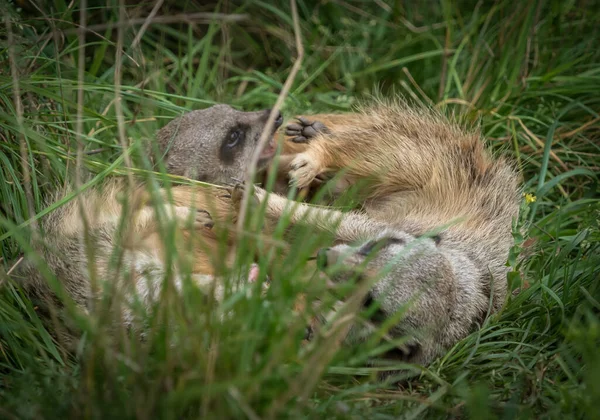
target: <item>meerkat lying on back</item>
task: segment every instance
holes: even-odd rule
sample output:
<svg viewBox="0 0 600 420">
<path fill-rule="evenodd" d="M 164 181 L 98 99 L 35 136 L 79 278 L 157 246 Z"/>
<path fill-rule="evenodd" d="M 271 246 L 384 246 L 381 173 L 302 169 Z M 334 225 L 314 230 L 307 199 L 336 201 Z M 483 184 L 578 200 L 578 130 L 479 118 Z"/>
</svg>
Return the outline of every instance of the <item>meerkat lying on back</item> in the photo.
<svg viewBox="0 0 600 420">
<path fill-rule="evenodd" d="M 41 226 L 45 242 L 39 251 L 46 264 L 78 306 L 85 309 L 95 296 L 92 291 L 92 274 L 99 282 L 99 288 L 104 280 L 122 286 L 126 300 L 137 297 L 147 306 L 158 296 L 162 282 L 167 272 L 164 241 L 160 233 L 157 211 L 163 211 L 162 221 L 171 220 L 176 223 L 175 242 L 178 254 L 186 257 L 182 262 L 190 268 L 192 282 L 210 291 L 215 279 L 214 260 L 219 256 L 219 238 L 214 230 L 234 221 L 237 215 L 226 190 L 215 188 L 175 186 L 168 191 L 160 189 L 156 200 L 152 200 L 152 194 L 141 182 L 130 187 L 124 179 L 111 179 L 100 186 L 88 190 L 42 219 Z M 240 112 L 226 105 L 216 105 L 207 109 L 190 112 L 172 121 L 157 133 L 157 147 L 168 173 L 218 184 L 230 182 L 232 178 L 243 178 L 271 110 L 255 112 Z M 17 269 L 15 277 L 43 306 L 56 302 L 47 282 L 36 265 L 26 260 Z M 263 151 L 258 168 L 263 170 L 275 154 L 276 142 L 272 138 Z M 182 280 L 181 267 L 174 267 L 173 279 L 175 286 L 180 288 Z M 252 281 L 258 277 L 258 267 L 253 265 L 246 270 L 247 280 Z M 232 259 L 233 234 L 225 232 L 227 239 L 227 259 Z M 123 258 L 119 271 L 115 273 L 114 255 L 120 248 Z M 123 310 L 123 320 L 130 325 L 134 316 L 125 304 Z M 274 133 L 283 122 L 280 113 L 275 122 Z M 216 285 L 215 294 L 223 296 L 222 285 Z M 80 203 L 86 217 L 82 218 Z"/>
<path fill-rule="evenodd" d="M 328 179 L 332 173 L 343 172 L 334 189 L 339 191 L 359 181 L 367 182 L 360 199 L 362 211 L 346 213 L 290 202 L 283 197 L 255 188 L 255 198 L 266 203 L 266 215 L 275 221 L 291 210 L 291 223 L 301 223 L 334 233 L 338 244 L 319 253 L 322 267 L 338 267 L 329 271 L 334 281 L 344 281 L 356 276 L 363 282 L 376 279 L 364 297 L 364 306 L 378 305 L 374 322 L 388 319 L 404 307 L 409 309 L 389 333 L 394 337 L 409 335 L 413 339 L 401 355 L 404 360 L 427 364 L 480 325 L 488 312 L 499 310 L 507 293 L 506 262 L 512 242 L 511 223 L 518 213 L 520 195 L 517 172 L 503 159 L 495 159 L 485 150 L 480 133 L 463 129 L 436 112 L 422 108 L 411 108 L 401 103 L 377 103 L 354 114 L 309 116 L 287 126 L 287 133 L 294 141 L 307 143 L 305 151 L 290 159 L 289 176 L 298 187 L 307 187 L 317 178 Z M 365 331 L 354 324 L 346 339 L 353 340 L 365 337 Z M 431 237 L 425 235 L 440 228 L 441 232 Z M 376 276 L 385 267 L 384 274 Z"/>
</svg>

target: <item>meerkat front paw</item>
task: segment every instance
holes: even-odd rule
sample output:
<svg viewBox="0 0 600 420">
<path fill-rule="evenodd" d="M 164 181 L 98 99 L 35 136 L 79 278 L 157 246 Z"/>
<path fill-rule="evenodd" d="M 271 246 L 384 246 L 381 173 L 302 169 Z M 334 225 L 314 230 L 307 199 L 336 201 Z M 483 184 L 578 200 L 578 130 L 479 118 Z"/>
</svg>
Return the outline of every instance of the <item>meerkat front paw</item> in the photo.
<svg viewBox="0 0 600 420">
<path fill-rule="evenodd" d="M 206 228 L 210 229 L 214 226 L 214 222 L 209 212 L 201 209 L 194 209 L 189 207 L 179 206 L 174 208 L 174 217 L 179 226 L 183 229 L 188 229 L 191 227 L 194 229 Z M 191 225 L 190 226 L 190 218 L 191 219 Z"/>
<path fill-rule="evenodd" d="M 298 189 L 308 187 L 322 171 L 319 162 L 306 153 L 299 153 L 290 164 L 290 173 L 289 171 L 290 184 L 295 185 Z"/>
<path fill-rule="evenodd" d="M 288 124 L 285 131 L 286 135 L 291 136 L 291 141 L 297 143 L 306 143 L 319 134 L 329 134 L 330 130 L 325 125 L 319 121 L 310 121 L 303 117 L 298 117 L 297 119 L 299 123 L 292 123 Z"/>
</svg>

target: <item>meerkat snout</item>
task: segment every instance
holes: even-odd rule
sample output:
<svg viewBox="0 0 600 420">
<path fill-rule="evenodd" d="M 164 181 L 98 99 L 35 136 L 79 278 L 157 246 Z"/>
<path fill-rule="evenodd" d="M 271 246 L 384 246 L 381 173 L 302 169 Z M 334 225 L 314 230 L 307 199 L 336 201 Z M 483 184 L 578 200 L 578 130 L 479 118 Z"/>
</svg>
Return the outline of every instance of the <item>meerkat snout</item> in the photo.
<svg viewBox="0 0 600 420">
<path fill-rule="evenodd" d="M 275 127 L 278 128 L 283 124 L 283 116 L 281 112 L 279 111 L 278 111 L 275 117 Z M 267 114 L 267 118 L 269 114 L 270 116 L 271 109 L 269 109 L 265 111 Z"/>
<path fill-rule="evenodd" d="M 159 154 L 154 161 L 162 160 L 168 173 L 217 184 L 227 183 L 233 178 L 242 179 L 250 164 L 271 111 L 270 109 L 252 112 L 239 111 L 228 105 L 220 104 L 208 108 L 189 112 L 173 120 L 157 133 L 157 143 Z M 258 164 L 258 170 L 264 169 L 270 162 L 275 154 L 276 148 L 275 133 L 283 123 L 283 116 L 279 111 L 270 134 L 271 137 L 261 152 Z"/>
</svg>

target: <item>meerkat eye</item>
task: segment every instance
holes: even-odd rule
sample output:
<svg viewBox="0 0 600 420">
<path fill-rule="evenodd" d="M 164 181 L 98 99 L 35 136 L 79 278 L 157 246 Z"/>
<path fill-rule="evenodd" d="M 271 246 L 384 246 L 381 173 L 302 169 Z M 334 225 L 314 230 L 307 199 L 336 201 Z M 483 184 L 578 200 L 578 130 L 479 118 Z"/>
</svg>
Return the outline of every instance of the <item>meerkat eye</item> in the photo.
<svg viewBox="0 0 600 420">
<path fill-rule="evenodd" d="M 236 130 L 230 133 L 227 143 L 227 148 L 232 148 L 236 146 L 239 142 L 242 137 L 243 133 L 241 130 Z"/>
<path fill-rule="evenodd" d="M 364 245 L 358 250 L 358 254 L 365 257 L 369 255 L 373 250 L 377 244 L 377 242 L 373 240 L 368 242 Z"/>
</svg>

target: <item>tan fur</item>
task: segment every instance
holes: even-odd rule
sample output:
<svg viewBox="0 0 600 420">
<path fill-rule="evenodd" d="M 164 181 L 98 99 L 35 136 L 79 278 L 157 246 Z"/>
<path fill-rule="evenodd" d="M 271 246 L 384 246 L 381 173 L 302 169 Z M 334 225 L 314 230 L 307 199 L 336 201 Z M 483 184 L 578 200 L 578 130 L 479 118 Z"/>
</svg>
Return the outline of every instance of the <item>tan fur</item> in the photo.
<svg viewBox="0 0 600 420">
<path fill-rule="evenodd" d="M 122 282 L 131 281 L 134 288 L 150 302 L 158 290 L 150 290 L 146 284 L 148 270 L 156 276 L 157 288 L 166 270 L 165 241 L 161 235 L 155 207 L 151 205 L 149 194 L 143 185 L 135 185 L 131 192 L 123 179 L 113 179 L 96 188 L 87 191 L 49 215 L 43 222 L 45 244 L 40 250 L 45 261 L 61 282 L 67 293 L 84 309 L 96 294 L 91 290 L 93 277 L 101 288 L 103 281 Z M 214 230 L 227 229 L 227 225 L 235 221 L 235 215 L 228 199 L 223 196 L 224 190 L 180 186 L 172 188 L 172 201 L 164 190 L 160 190 L 163 210 L 162 221 L 166 226 L 169 222 L 175 223 L 176 244 L 179 256 L 184 257 L 193 276 L 214 276 L 214 265 L 210 255 L 216 255 L 218 241 Z M 44 297 L 50 292 L 46 281 L 32 264 L 19 272 L 24 286 L 38 296 Z M 119 246 L 122 250 L 122 272 L 114 272 L 110 262 L 111 255 Z M 122 203 L 125 195 L 129 197 L 128 215 Z M 217 226 L 212 228 L 213 220 L 204 209 L 211 209 Z M 118 227 L 124 219 L 125 223 L 121 236 L 118 235 Z M 176 267 L 175 282 L 180 282 L 180 269 Z M 132 277 L 124 275 L 131 267 Z M 91 250 L 85 247 L 89 240 Z M 81 210 L 87 215 L 82 219 Z M 92 255 L 93 263 L 89 262 Z"/>
<path fill-rule="evenodd" d="M 390 316 L 415 299 L 406 317 L 392 331 L 395 335 L 412 334 L 415 346 L 406 359 L 422 363 L 429 362 L 471 331 L 487 314 L 500 308 L 506 295 L 506 261 L 512 241 L 511 222 L 517 216 L 519 201 L 518 175 L 503 158 L 494 159 L 484 147 L 480 134 L 474 130 L 466 130 L 434 111 L 397 102 L 380 102 L 365 107 L 356 114 L 307 116 L 308 121 L 321 121 L 329 130 L 328 134 L 318 134 L 309 139 L 306 150 L 291 159 L 289 176 L 300 188 L 309 187 L 318 176 L 343 171 L 340 190 L 359 181 L 367 181 L 361 196 L 362 212 L 341 213 L 332 209 L 313 208 L 305 204 L 293 204 L 275 194 L 268 197 L 258 188 L 256 198 L 267 203 L 267 216 L 277 220 L 285 210 L 296 205 L 291 221 L 334 232 L 340 244 L 327 251 L 327 261 L 342 261 L 343 275 L 333 275 L 335 280 L 348 280 L 360 265 L 366 265 L 367 270 L 358 270 L 364 278 L 390 264 L 391 271 L 377 279 L 369 293 L 380 302 L 385 316 Z M 359 251 L 372 242 L 386 244 L 378 255 L 369 260 Z M 434 240 L 419 236 L 441 227 L 441 234 Z M 348 247 L 352 243 L 358 243 L 357 247 Z M 396 238 L 391 243 L 385 238 Z"/>
</svg>

